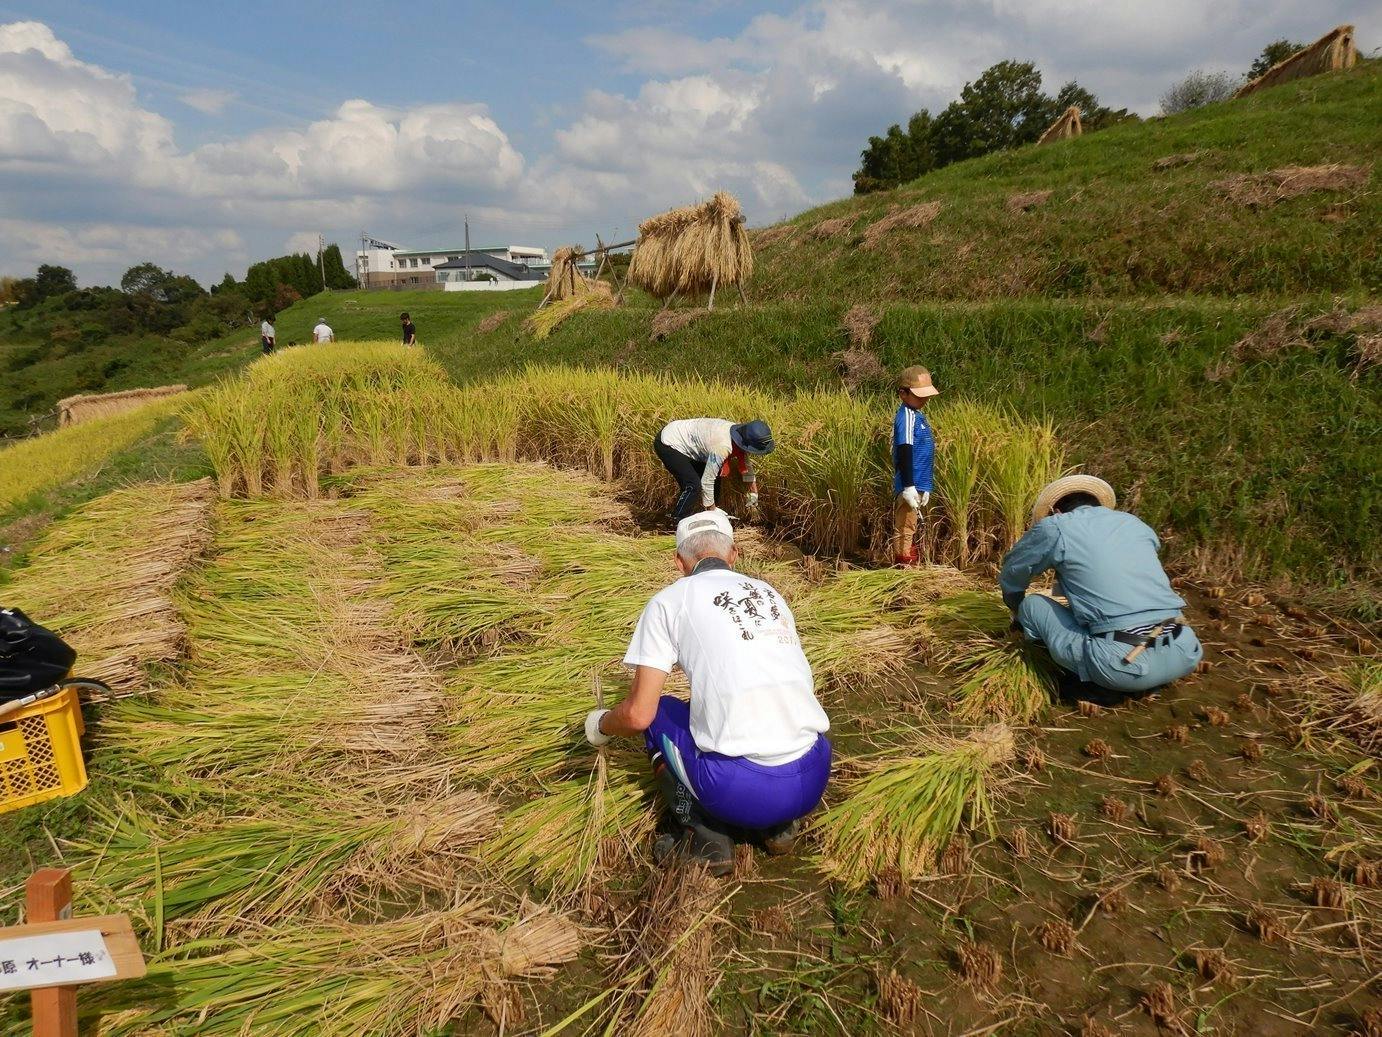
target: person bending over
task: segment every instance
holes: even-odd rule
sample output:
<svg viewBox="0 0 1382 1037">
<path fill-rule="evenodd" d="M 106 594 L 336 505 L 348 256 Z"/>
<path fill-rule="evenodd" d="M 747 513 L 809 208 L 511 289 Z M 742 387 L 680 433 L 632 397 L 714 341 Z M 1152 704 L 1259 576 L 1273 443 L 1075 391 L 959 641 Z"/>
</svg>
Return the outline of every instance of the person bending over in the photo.
<svg viewBox="0 0 1382 1037">
<path fill-rule="evenodd" d="M 731 467 L 736 468 L 745 486 L 747 507 L 756 507 L 758 499 L 756 476 L 750 456 L 770 453 L 775 446 L 769 426 L 760 419 L 740 424 L 718 418 L 696 418 L 672 421 L 663 427 L 654 439 L 654 450 L 659 459 L 678 482 L 679 494 L 673 509 L 673 519 L 679 521 L 693 513 L 698 503 L 704 509 L 717 507 L 721 478 L 730 474 Z"/>
<path fill-rule="evenodd" d="M 696 861 L 705 863 L 713 875 L 725 875 L 733 866 L 735 836 L 759 840 L 770 854 L 788 853 L 794 844 L 800 820 L 817 806 L 827 784 L 831 762 L 828 718 L 815 697 L 812 672 L 802 650 L 791 611 L 779 593 L 767 583 L 735 572 L 736 553 L 729 516 L 715 509 L 682 519 L 676 533 L 676 563 L 683 577 L 654 596 L 642 612 L 624 661 L 635 670 L 629 695 L 613 709 L 589 712 L 585 732 L 591 745 L 602 746 L 615 736 L 642 736 L 670 816 L 672 831 L 658 838 L 653 851 L 658 862 Z M 661 692 L 675 664 L 687 674 L 691 687 L 689 704 Z"/>
<path fill-rule="evenodd" d="M 1006 556 L 998 579 L 1004 600 L 1025 638 L 1045 646 L 1055 664 L 1088 686 L 1074 691 L 1073 695 L 1111 706 L 1192 673 L 1204 655 L 1201 643 L 1181 614 L 1186 602 L 1174 592 L 1158 557 L 1160 543 L 1153 530 L 1132 514 L 1115 510 L 1116 496 L 1109 483 L 1089 475 L 1073 475 L 1054 481 L 1042 490 L 1033 509 L 1030 528 Z M 1055 593 L 1068 599 L 1068 607 L 1043 594 L 1025 594 L 1033 577 L 1054 569 L 1058 582 Z"/>
</svg>

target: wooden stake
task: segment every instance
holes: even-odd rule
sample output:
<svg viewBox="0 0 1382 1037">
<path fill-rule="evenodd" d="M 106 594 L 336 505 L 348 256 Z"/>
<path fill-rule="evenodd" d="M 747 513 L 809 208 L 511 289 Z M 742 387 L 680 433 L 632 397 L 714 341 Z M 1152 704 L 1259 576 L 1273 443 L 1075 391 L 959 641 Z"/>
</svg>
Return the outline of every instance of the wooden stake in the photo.
<svg viewBox="0 0 1382 1037">
<path fill-rule="evenodd" d="M 710 287 L 708 305 L 707 309 L 713 312 L 715 294 L 717 285 L 718 273 L 712 276 L 712 283 Z"/>
<path fill-rule="evenodd" d="M 30 923 L 62 921 L 70 917 L 72 908 L 72 883 L 69 869 L 45 868 L 35 872 L 26 883 L 26 921 Z M 34 1037 L 77 1037 L 77 987 L 54 987 L 30 991 Z"/>
<path fill-rule="evenodd" d="M 736 284 L 741 304 L 746 307 L 748 306 L 746 294 L 742 284 Z"/>
</svg>

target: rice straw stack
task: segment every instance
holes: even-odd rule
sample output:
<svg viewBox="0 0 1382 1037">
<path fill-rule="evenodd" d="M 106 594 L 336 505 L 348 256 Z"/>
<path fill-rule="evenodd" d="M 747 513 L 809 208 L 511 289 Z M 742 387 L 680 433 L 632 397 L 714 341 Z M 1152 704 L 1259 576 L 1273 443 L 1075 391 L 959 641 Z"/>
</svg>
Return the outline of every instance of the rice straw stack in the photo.
<svg viewBox="0 0 1382 1037">
<path fill-rule="evenodd" d="M 753 271 L 752 248 L 741 208 L 733 196 L 722 190 L 704 203 L 672 209 L 643 221 L 639 226 L 639 236 L 629 268 L 629 280 L 659 299 L 667 299 L 675 294 L 694 295 L 709 292 L 712 288 L 746 284 Z"/>
</svg>

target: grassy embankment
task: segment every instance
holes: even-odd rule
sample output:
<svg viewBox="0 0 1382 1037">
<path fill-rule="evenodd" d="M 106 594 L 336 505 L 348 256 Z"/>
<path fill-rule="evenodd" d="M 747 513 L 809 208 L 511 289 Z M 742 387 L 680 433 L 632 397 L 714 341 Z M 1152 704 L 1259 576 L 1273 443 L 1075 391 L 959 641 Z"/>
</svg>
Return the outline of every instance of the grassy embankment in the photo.
<svg viewBox="0 0 1382 1037">
<path fill-rule="evenodd" d="M 1157 296 L 1170 294 L 1296 296 L 1312 293 L 1376 292 L 1382 285 L 1382 212 L 1373 165 L 1382 143 L 1382 62 L 1371 60 L 1346 73 L 1310 79 L 1165 119 L 1121 126 L 1057 144 L 1004 152 L 949 166 L 893 191 L 838 201 L 803 213 L 769 235 L 778 239 L 757 254 L 756 296 L 805 301 L 825 296 L 852 301 L 958 299 L 1039 295 L 1063 297 Z M 1231 199 L 1222 182 L 1246 174 L 1334 163 L 1363 167 L 1372 173 L 1366 184 L 1340 182 L 1340 188 L 1252 206 Z M 894 205 L 908 206 L 938 200 L 941 209 L 925 228 L 886 235 L 871 247 L 863 232 Z M 1053 192 L 1027 212 L 1008 203 L 1015 193 Z"/>
</svg>

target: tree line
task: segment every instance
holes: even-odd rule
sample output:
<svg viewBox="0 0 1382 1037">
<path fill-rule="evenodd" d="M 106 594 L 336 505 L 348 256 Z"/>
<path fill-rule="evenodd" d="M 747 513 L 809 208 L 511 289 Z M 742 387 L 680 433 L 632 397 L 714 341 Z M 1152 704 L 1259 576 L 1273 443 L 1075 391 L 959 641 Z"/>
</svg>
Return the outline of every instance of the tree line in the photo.
<svg viewBox="0 0 1382 1037">
<path fill-rule="evenodd" d="M 345 268 L 338 244 L 331 244 L 316 258 L 304 253 L 283 256 L 252 264 L 241 282 L 229 273 L 208 291 L 193 278 L 145 261 L 127 269 L 118 286 L 79 288 L 72 270 L 59 265 L 41 264 L 32 278 L 0 278 L 0 306 L 10 311 L 10 328 L 16 337 L 46 345 L 53 350 L 76 350 L 123 336 L 152 334 L 195 345 L 243 327 L 249 327 L 302 299 L 326 289 L 350 289 L 358 284 Z"/>
<path fill-rule="evenodd" d="M 991 66 L 972 82 L 967 82 L 958 97 L 937 115 L 924 108 L 910 117 L 905 128 L 895 123 L 880 136 L 870 136 L 853 179 L 855 195 L 898 187 L 931 171 L 959 161 L 1035 142 L 1049 125 L 1071 106 L 1080 109 L 1084 133 L 1093 132 L 1121 123 L 1140 121 L 1140 117 L 1126 109 L 1113 110 L 1100 104 L 1093 93 L 1072 79 L 1051 96 L 1042 91 L 1042 75 L 1033 62 L 1005 60 Z M 1245 76 L 1195 71 L 1168 90 L 1161 103 L 1165 115 L 1228 98 L 1245 80 L 1255 77 L 1303 46 L 1283 39 L 1268 44 Z"/>
</svg>

